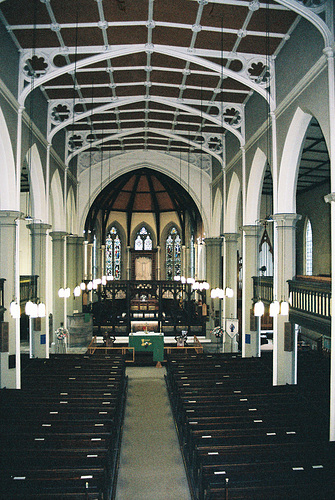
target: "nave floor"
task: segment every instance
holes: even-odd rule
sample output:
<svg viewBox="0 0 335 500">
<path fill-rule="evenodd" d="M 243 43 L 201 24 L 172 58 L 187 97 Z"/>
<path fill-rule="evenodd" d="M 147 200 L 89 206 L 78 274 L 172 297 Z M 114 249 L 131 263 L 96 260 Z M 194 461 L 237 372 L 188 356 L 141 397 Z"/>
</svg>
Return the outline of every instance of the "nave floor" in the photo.
<svg viewBox="0 0 335 500">
<path fill-rule="evenodd" d="M 128 394 L 126 406 L 118 477 L 115 500 L 191 500 L 187 479 L 169 401 L 164 378 L 166 368 L 146 367 L 127 367 L 128 383 Z"/>
</svg>

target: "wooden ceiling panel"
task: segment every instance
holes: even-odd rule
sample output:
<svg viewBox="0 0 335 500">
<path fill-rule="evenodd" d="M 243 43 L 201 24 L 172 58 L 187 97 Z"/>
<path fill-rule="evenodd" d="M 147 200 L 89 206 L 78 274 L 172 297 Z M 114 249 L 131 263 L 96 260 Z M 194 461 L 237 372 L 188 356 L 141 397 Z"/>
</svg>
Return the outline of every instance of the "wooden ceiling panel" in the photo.
<svg viewBox="0 0 335 500">
<path fill-rule="evenodd" d="M 186 99 L 196 99 L 200 101 L 204 101 L 209 100 L 212 98 L 213 93 L 212 91 L 208 91 L 200 88 L 198 89 L 193 89 L 187 88 L 184 92 L 183 97 Z"/>
<path fill-rule="evenodd" d="M 185 61 L 186 60 L 175 57 L 170 57 L 166 55 L 163 54 L 153 53 L 151 59 L 151 63 L 153 67 L 158 67 L 171 68 L 169 67 L 184 69 L 185 67 Z"/>
<path fill-rule="evenodd" d="M 278 47 L 281 41 L 281 38 L 275 38 L 261 37 L 249 35 L 243 38 L 242 37 L 239 47 L 240 52 L 249 53 L 269 55 L 272 55 Z"/>
<path fill-rule="evenodd" d="M 175 0 L 171 2 L 168 2 L 164 0 L 156 0 L 154 3 L 154 17 L 156 21 L 175 23 L 194 24 L 197 15 L 198 7 L 198 2 L 187 0 Z"/>
<path fill-rule="evenodd" d="M 114 82 L 117 84 L 122 83 L 140 82 L 144 82 L 146 79 L 146 75 L 144 71 L 142 70 L 120 71 L 115 70 L 113 73 Z"/>
<path fill-rule="evenodd" d="M 223 34 L 219 32 L 210 32 L 203 30 L 199 32 L 197 37 L 195 47 L 201 49 L 213 49 L 219 51 L 232 51 L 237 38 L 236 34 L 226 33 Z"/>
<path fill-rule="evenodd" d="M 178 86 L 174 87 L 168 87 L 158 86 L 153 84 L 153 85 L 150 89 L 150 91 L 151 95 L 156 96 L 170 97 L 174 98 L 178 98 L 179 91 L 179 87 Z"/>
<path fill-rule="evenodd" d="M 98 27 L 85 27 L 85 29 L 78 29 L 78 30 L 71 28 L 62 28 L 61 33 L 63 38 L 66 45 L 71 47 L 82 46 L 88 46 L 92 45 L 95 46 L 99 46 L 104 45 L 103 39 L 102 32 Z"/>
<path fill-rule="evenodd" d="M 218 85 L 219 81 L 219 76 L 218 76 L 211 74 L 197 74 L 196 72 L 192 72 L 187 78 L 186 82 L 187 86 L 210 87 L 214 88 Z"/>
<path fill-rule="evenodd" d="M 110 45 L 134 44 L 141 43 L 146 43 L 148 34 L 146 26 L 138 26 L 128 26 L 126 30 L 123 26 L 116 26 L 110 27 L 107 31 L 108 41 Z"/>
<path fill-rule="evenodd" d="M 148 17 L 148 0 L 104 0 L 103 3 L 104 7 L 104 11 L 105 17 L 108 22 L 127 22 L 132 21 L 135 19 L 141 21 L 146 21 Z"/>
<path fill-rule="evenodd" d="M 53 62 L 59 69 L 70 63 L 86 61 L 86 66 L 78 68 L 74 74 L 67 73 L 45 83 L 44 95 L 46 99 L 72 100 L 78 113 L 93 110 L 93 115 L 70 126 L 79 134 L 88 130 L 97 131 L 95 135 L 101 135 L 101 129 L 105 129 L 106 135 L 121 130 L 141 129 L 141 135 L 125 137 L 116 143 L 102 146 L 118 151 L 123 147 L 122 151 L 143 148 L 170 151 L 171 140 L 154 133 L 157 128 L 175 132 L 190 140 L 189 131 L 194 135 L 198 132 L 201 118 L 185 112 L 176 113 L 176 104 L 172 99 L 169 106 L 154 102 L 152 98 L 181 99 L 196 112 L 200 110 L 202 102 L 212 101 L 219 104 L 243 104 L 250 93 L 250 88 L 231 78 L 225 78 L 221 85 L 221 92 L 215 94 L 222 73 L 211 72 L 201 60 L 214 62 L 237 73 L 243 69 L 238 54 L 266 54 L 269 47 L 271 55 L 282 41 L 281 34 L 286 34 L 296 16 L 292 13 L 279 7 L 277 2 L 269 1 L 267 9 L 249 10 L 249 3 L 244 1 L 235 3 L 200 2 L 195 0 L 135 0 L 77 0 L 73 2 L 26 0 L 6 0 L 0 3 L 5 26 L 20 47 L 37 49 L 61 47 Z M 105 45 L 112 50 L 123 45 L 136 51 L 136 44 L 152 44 L 153 49 L 88 64 L 91 58 L 105 52 Z M 159 45 L 183 48 L 185 54 L 191 54 L 193 49 L 208 50 L 199 54 L 199 64 L 187 61 L 187 57 L 174 57 L 157 53 L 154 48 Z M 109 113 L 100 113 L 99 107 L 111 103 L 118 105 L 117 98 L 140 96 L 140 102 L 114 108 Z M 236 51 L 236 60 L 228 61 L 220 57 L 222 50 L 229 52 Z M 171 142 L 174 149 L 189 147 L 177 139 Z M 212 123 L 206 123 L 204 129 L 214 134 L 218 130 Z M 242 30 L 259 32 L 261 36 L 250 35 L 239 37 Z M 276 38 L 265 36 L 268 30 L 278 34 Z M 92 143 L 92 151 L 99 149 Z M 207 103 L 202 109 L 207 112 Z M 77 87 L 73 87 L 75 76 Z"/>
<path fill-rule="evenodd" d="M 40 29 L 35 31 L 31 29 L 26 30 L 21 30 L 15 33 L 20 44 L 23 49 L 27 49 L 32 48 L 39 49 L 45 47 L 59 47 L 59 42 L 56 34 L 48 29 Z"/>
<path fill-rule="evenodd" d="M 192 33 L 191 29 L 185 29 L 166 27 L 156 27 L 153 32 L 153 44 L 170 45 L 174 45 L 182 47 L 186 46 L 187 47 L 189 46 L 192 38 Z"/>
<path fill-rule="evenodd" d="M 89 0 L 82 0 L 74 2 L 70 2 L 56 1 L 51 0 L 51 5 L 56 19 L 58 23 L 85 23 L 92 22 L 92 20 L 98 21 L 99 19 L 98 9 L 96 3 Z"/>
<path fill-rule="evenodd" d="M 117 86 L 116 92 L 119 97 L 130 96 L 136 96 L 143 95 L 145 94 L 145 90 L 144 85 L 139 82 L 139 83 L 134 85 L 128 86 L 127 85 L 123 86 Z"/>
<path fill-rule="evenodd" d="M 229 5 L 214 3 L 209 2 L 204 8 L 202 17 L 201 22 L 202 26 L 212 26 L 218 28 L 222 28 L 222 27 L 230 29 L 240 29 L 244 22 L 249 11 L 248 6 Z"/>
<path fill-rule="evenodd" d="M 5 17 L 8 22 L 13 25 L 22 24 L 27 24 L 31 25 L 38 24 L 45 24 L 50 23 L 50 18 L 48 13 L 45 7 L 42 2 L 37 2 L 33 0 L 16 0 L 15 2 L 11 1 L 6 1 L 1 3 L 1 10 Z"/>
<path fill-rule="evenodd" d="M 151 80 L 154 82 L 163 83 L 167 83 L 172 84 L 181 85 L 182 81 L 182 76 L 183 78 L 182 72 L 163 71 L 159 71 L 153 70 L 151 73 Z"/>
<path fill-rule="evenodd" d="M 295 20 L 297 16 L 296 14 L 292 12 L 276 10 L 268 9 L 260 9 L 254 12 L 252 17 L 248 25 L 247 29 L 251 31 L 263 31 L 266 33 L 281 33 L 283 34 L 287 32 L 292 24 Z"/>
</svg>

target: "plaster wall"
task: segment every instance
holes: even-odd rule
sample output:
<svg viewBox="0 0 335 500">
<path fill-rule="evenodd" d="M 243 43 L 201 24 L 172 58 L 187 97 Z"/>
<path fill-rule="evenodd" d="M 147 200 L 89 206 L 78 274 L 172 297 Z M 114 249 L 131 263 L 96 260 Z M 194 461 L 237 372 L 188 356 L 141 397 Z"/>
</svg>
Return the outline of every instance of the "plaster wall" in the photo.
<svg viewBox="0 0 335 500">
<path fill-rule="evenodd" d="M 330 204 L 324 201 L 324 196 L 330 192 L 330 185 L 323 185 L 312 190 L 297 196 L 297 213 L 303 216 L 297 224 L 296 233 L 297 246 L 296 244 L 297 260 L 296 271 L 298 275 L 304 274 L 304 231 L 306 218 L 310 219 L 312 227 L 313 247 L 313 275 L 331 275 L 331 246 L 330 223 Z"/>
</svg>

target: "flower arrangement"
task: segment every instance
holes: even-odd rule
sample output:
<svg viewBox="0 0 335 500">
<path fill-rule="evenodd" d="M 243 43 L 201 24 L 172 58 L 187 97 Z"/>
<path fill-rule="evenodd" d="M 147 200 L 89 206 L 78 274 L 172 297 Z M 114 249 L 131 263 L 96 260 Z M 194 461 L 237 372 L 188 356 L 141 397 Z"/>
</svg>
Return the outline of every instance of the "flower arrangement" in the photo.
<svg viewBox="0 0 335 500">
<path fill-rule="evenodd" d="M 219 326 L 216 327 L 210 332 L 215 335 L 215 337 L 219 339 L 223 337 L 224 332 L 223 328 Z"/>
<path fill-rule="evenodd" d="M 68 334 L 68 330 L 62 326 L 55 331 L 58 340 L 64 340 L 66 339 Z"/>
</svg>

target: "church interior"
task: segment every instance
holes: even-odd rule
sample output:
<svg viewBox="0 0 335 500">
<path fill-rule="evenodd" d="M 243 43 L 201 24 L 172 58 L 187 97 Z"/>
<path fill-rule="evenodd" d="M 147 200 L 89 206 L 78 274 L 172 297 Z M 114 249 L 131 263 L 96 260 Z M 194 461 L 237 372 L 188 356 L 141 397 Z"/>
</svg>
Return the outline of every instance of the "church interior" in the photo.
<svg viewBox="0 0 335 500">
<path fill-rule="evenodd" d="M 0 499 L 173 500 L 312 500 L 333 499 L 335 486 L 335 351 L 330 343 L 335 331 L 335 303 L 332 299 L 332 270 L 335 266 L 335 3 L 331 0 L 0 0 L 0 420 L 1 424 Z"/>
</svg>

